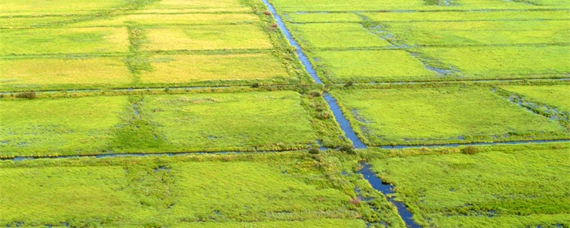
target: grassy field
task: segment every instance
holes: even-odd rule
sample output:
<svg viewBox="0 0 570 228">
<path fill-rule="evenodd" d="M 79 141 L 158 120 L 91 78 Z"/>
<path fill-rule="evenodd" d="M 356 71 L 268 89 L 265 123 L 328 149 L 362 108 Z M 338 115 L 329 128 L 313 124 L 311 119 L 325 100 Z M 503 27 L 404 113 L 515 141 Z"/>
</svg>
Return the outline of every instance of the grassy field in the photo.
<svg viewBox="0 0 570 228">
<path fill-rule="evenodd" d="M 505 86 L 501 88 L 521 95 L 530 100 L 558 108 L 566 112 L 570 112 L 570 85 L 554 85 L 552 86 Z"/>
<path fill-rule="evenodd" d="M 332 120 L 330 111 L 322 109 L 322 97 L 309 98 L 292 91 L 232 93 L 202 93 L 163 95 L 101 96 L 78 98 L 60 98 L 54 99 L 44 98 L 33 100 L 7 99 L 0 101 L 4 108 L 0 112 L 3 127 L 0 131 L 0 157 L 31 156 L 120 153 L 154 153 L 177 152 L 282 150 L 303 149 L 317 146 L 317 140 L 330 147 L 336 147 L 344 143 L 338 125 Z"/>
<path fill-rule="evenodd" d="M 0 72 L 0 88 L 8 90 L 11 89 L 41 89 L 60 88 L 67 85 L 72 88 L 84 85 L 99 86 L 104 87 L 130 84 L 134 80 L 128 69 L 122 59 L 118 58 L 81 58 L 59 59 L 46 59 L 42 58 L 28 59 L 21 59 L 0 59 L 0 68 L 3 68 Z"/>
<path fill-rule="evenodd" d="M 299 63 L 282 34 L 272 26 L 273 18 L 263 13 L 263 3 L 249 0 L 197 1 L 166 0 L 98 1 L 84 3 L 84 9 L 66 0 L 43 1 L 39 4 L 45 8 L 31 7 L 28 3 L 18 0 L 10 0 L 0 5 L 10 11 L 0 13 L 0 27 L 3 31 L 0 35 L 0 89 L 4 91 L 14 91 L 31 89 L 38 90 L 83 89 L 88 88 L 106 89 L 130 87 L 150 87 L 218 85 L 286 84 L 296 84 L 300 82 L 310 82 L 308 76 L 300 70 Z M 170 69 L 173 64 L 184 66 L 174 72 Z M 232 53 L 236 58 L 225 58 Z M 178 60 L 173 62 L 163 59 Z"/>
<path fill-rule="evenodd" d="M 180 157 L 81 159 L 47 161 L 43 160 L 16 162 L 0 161 L 0 195 L 0 224 L 13 226 L 17 224 L 27 226 L 49 225 L 56 226 L 90 226 L 155 227 L 160 226 L 181 227 L 366 227 L 365 220 L 359 219 L 363 217 L 370 218 L 368 213 L 384 213 L 382 221 L 393 223 L 394 227 L 402 227 L 392 207 L 375 212 L 366 204 L 355 205 L 349 202 L 356 196 L 353 189 L 358 183 L 356 176 L 343 176 L 333 157 L 313 156 L 296 153 L 248 156 L 231 155 L 194 157 L 188 156 Z M 385 198 L 381 197 L 378 202 L 387 205 Z"/>
<path fill-rule="evenodd" d="M 2 108 L 0 112 L 0 121 L 3 125 L 0 129 L 0 155 L 7 156 L 50 154 L 66 154 L 99 153 L 106 149 L 113 138 L 112 128 L 120 123 L 119 114 L 127 103 L 127 99 L 123 97 L 89 97 L 87 98 L 46 100 L 40 99 L 36 100 L 0 101 Z"/>
<path fill-rule="evenodd" d="M 74 28 L 72 29 L 44 29 L 22 30 L 12 30 L 0 32 L 1 48 L 0 55 L 27 54 L 48 54 L 71 53 L 96 53 L 119 52 L 124 52 L 128 51 L 129 42 L 126 28 Z"/>
<path fill-rule="evenodd" d="M 448 227 L 565 227 L 570 225 L 570 200 L 567 191 L 570 179 L 566 173 L 570 172 L 570 161 L 568 157 L 569 144 L 553 144 L 542 146 L 524 146 L 480 147 L 481 152 L 474 155 L 455 153 L 448 154 L 412 152 L 408 155 L 405 153 L 371 161 L 373 168 L 383 180 L 395 185 L 397 200 L 403 201 L 415 214 L 414 219 L 425 226 Z"/>
<path fill-rule="evenodd" d="M 278 149 L 289 149 L 306 148 L 315 143 L 317 138 L 312 128 L 309 114 L 302 108 L 299 94 L 292 92 L 274 92 L 272 93 L 225 94 L 210 94 L 186 96 L 151 96 L 145 97 L 142 113 L 148 115 L 149 121 L 156 124 L 158 131 L 162 132 L 166 141 L 179 150 L 193 150 L 202 151 L 231 150 Z M 147 149 L 143 147 L 138 149 Z"/>
<path fill-rule="evenodd" d="M 419 60 L 411 56 L 407 52 L 400 50 L 383 50 L 381 51 L 322 51 L 315 53 L 314 62 L 319 68 L 319 77 L 329 79 L 334 82 L 340 83 L 350 81 L 362 82 L 371 81 L 400 81 L 430 79 L 436 78 L 436 73 L 427 69 Z"/>
<path fill-rule="evenodd" d="M 353 126 L 363 139 L 371 145 L 412 144 L 429 144 L 451 142 L 501 141 L 533 139 L 564 138 L 569 138 L 567 130 L 556 122 L 528 111 L 491 92 L 490 89 L 473 87 L 452 87 L 448 88 L 369 90 L 354 90 L 332 91 L 341 103 Z"/>
<path fill-rule="evenodd" d="M 259 26 L 251 25 L 219 25 L 217 26 L 180 26 L 172 27 L 152 28 L 145 30 L 148 41 L 142 45 L 142 50 L 199 50 L 204 49 L 208 50 L 215 49 L 270 49 L 272 45 L 270 41 Z"/>
<path fill-rule="evenodd" d="M 340 23 L 330 24 L 313 23 L 309 24 L 301 24 L 293 26 L 292 29 L 300 38 L 308 49 L 317 48 L 350 48 L 373 47 L 381 47 L 390 46 L 391 44 L 379 38 L 375 35 L 367 31 L 362 25 L 351 23 L 344 24 Z"/>
<path fill-rule="evenodd" d="M 284 66 L 277 57 L 268 54 L 243 54 L 239 55 L 156 55 L 149 59 L 151 70 L 140 73 L 140 81 L 145 84 L 160 83 L 166 85 L 170 84 L 189 83 L 202 81 L 225 80 L 257 80 L 270 79 L 283 81 L 291 78 Z"/>
</svg>

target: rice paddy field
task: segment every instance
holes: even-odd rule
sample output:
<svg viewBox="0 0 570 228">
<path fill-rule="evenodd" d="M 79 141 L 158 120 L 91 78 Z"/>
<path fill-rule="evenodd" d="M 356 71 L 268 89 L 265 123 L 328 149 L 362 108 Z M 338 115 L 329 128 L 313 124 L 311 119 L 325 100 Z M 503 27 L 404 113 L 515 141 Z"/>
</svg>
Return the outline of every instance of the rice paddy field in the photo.
<svg viewBox="0 0 570 228">
<path fill-rule="evenodd" d="M 362 227 L 570 227 L 570 178 L 570 0 L 310 0 L 37 0 L 1 0 L 0 5 L 0 226 L 8 227 Z"/>
<path fill-rule="evenodd" d="M 424 226 L 447 227 L 564 227 L 570 226 L 568 188 L 570 177 L 562 174 L 570 171 L 570 160 L 568 156 L 568 143 L 536 147 L 508 146 L 484 148 L 476 154 L 472 155 L 447 151 L 431 152 L 409 151 L 371 160 L 374 169 L 383 180 L 392 183 L 397 193 L 394 197 L 404 202 L 414 213 L 414 219 Z"/>
</svg>

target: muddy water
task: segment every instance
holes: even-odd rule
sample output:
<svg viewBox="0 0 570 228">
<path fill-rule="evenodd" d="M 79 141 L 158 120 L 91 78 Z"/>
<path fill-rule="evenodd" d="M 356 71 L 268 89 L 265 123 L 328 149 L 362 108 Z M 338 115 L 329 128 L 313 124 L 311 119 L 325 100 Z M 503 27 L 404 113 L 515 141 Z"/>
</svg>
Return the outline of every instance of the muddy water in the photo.
<svg viewBox="0 0 570 228">
<path fill-rule="evenodd" d="M 370 183 L 372 187 L 386 196 L 390 195 L 395 193 L 392 185 L 383 182 L 371 169 L 370 165 L 366 163 L 360 163 L 364 167 L 358 173 L 363 175 L 364 178 Z M 402 202 L 395 201 L 392 197 L 387 197 L 387 200 L 391 203 L 397 207 L 398 213 L 404 221 L 407 227 L 414 228 L 420 228 L 421 226 L 416 223 L 412 218 L 412 214 Z"/>
</svg>

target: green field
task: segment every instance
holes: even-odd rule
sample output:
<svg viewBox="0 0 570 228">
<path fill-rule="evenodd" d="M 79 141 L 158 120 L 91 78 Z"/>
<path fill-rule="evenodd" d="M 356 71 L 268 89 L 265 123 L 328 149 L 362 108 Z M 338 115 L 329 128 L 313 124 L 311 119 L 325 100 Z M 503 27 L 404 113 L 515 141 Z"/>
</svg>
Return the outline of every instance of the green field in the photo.
<svg viewBox="0 0 570 228">
<path fill-rule="evenodd" d="M 334 82 L 339 83 L 350 81 L 361 82 L 399 81 L 436 79 L 436 73 L 427 69 L 419 60 L 411 56 L 407 52 L 400 50 L 383 50 L 379 51 L 322 51 L 315 53 L 314 61 L 319 68 L 319 75 L 321 78 L 328 79 Z"/>
<path fill-rule="evenodd" d="M 271 92 L 231 93 L 202 93 L 171 95 L 95 96 L 97 97 L 24 100 L 9 100 L 1 101 L 0 119 L 3 125 L 0 135 L 0 156 L 11 157 L 22 155 L 33 156 L 118 153 L 153 153 L 178 152 L 283 150 L 302 149 L 316 146 L 318 140 L 329 146 L 334 147 L 344 142 L 338 139 L 341 134 L 331 118 L 321 120 L 316 117 L 312 107 L 302 104 L 306 102 L 318 103 L 318 98 L 303 98 L 298 92 L 284 91 Z M 320 111 L 325 115 L 331 116 L 330 111 Z"/>
<path fill-rule="evenodd" d="M 507 90 L 521 95 L 533 101 L 537 102 L 561 109 L 563 111 L 570 112 L 570 85 L 555 85 L 553 86 L 507 86 L 501 87 Z"/>
<path fill-rule="evenodd" d="M 353 188 L 358 184 L 357 177 L 345 177 L 329 158 L 316 162 L 313 157 L 297 153 L 288 153 L 280 155 L 267 155 L 245 156 L 234 155 L 167 158 L 163 157 L 147 158 L 70 159 L 53 161 L 42 160 L 18 162 L 0 161 L 0 195 L 0 223 L 10 225 L 20 224 L 26 226 L 48 225 L 59 226 L 66 224 L 71 226 L 154 227 L 158 226 L 193 227 L 366 227 L 365 221 L 359 218 L 372 211 L 366 204 L 354 205 L 349 202 L 355 195 Z M 385 216 L 381 220 L 392 223 L 396 227 L 402 226 L 392 209 L 388 207 L 387 211 L 381 211 Z M 315 168 L 315 164 L 330 168 Z M 387 204 L 386 200 L 382 197 L 383 204 Z"/>
<path fill-rule="evenodd" d="M 333 95 L 337 96 L 353 126 L 363 139 L 371 145 L 410 144 L 427 144 L 457 142 L 464 143 L 482 141 L 503 141 L 560 138 L 569 138 L 568 131 L 556 122 L 528 111 L 491 92 L 490 89 L 473 87 L 451 87 L 449 88 L 368 90 L 355 90 L 333 91 Z"/>
<path fill-rule="evenodd" d="M 0 67 L 0 87 L 3 91 L 79 89 L 111 89 L 129 87 L 149 87 L 219 85 L 285 84 L 311 81 L 306 74 L 299 70 L 299 63 L 287 45 L 284 36 L 272 27 L 273 19 L 258 8 L 263 6 L 261 2 L 240 0 L 208 1 L 153 0 L 111 1 L 99 1 L 84 3 L 85 7 L 81 8 L 79 3 L 72 3 L 66 0 L 40 1 L 43 8 L 33 7 L 21 0 L 10 0 L 0 3 L 1 8 L 10 9 L 0 14 Z M 174 64 L 179 65 L 182 59 L 184 68 L 173 70 L 168 68 Z M 178 61 L 165 66 L 165 59 Z M 243 61 L 244 65 L 237 68 L 232 66 Z M 228 59 L 223 55 L 237 56 Z M 214 60 L 211 55 L 218 56 Z"/>
<path fill-rule="evenodd" d="M 414 219 L 425 226 L 446 227 L 564 227 L 570 226 L 570 198 L 567 193 L 570 178 L 566 175 L 570 170 L 570 161 L 568 157 L 569 144 L 553 144 L 541 147 L 521 146 L 480 148 L 484 150 L 475 155 L 469 155 L 456 153 L 446 154 L 432 153 L 427 155 L 413 151 L 407 155 L 403 153 L 385 158 L 371 160 L 374 169 L 382 179 L 394 185 L 397 199 L 406 203 L 415 214 Z"/>
<path fill-rule="evenodd" d="M 423 227 L 570 227 L 570 155 L 570 0 L 266 0 L 209 0 L 1 0 L 0 5 L 0 227 L 296 227 L 410 228 L 410 218 Z M 374 179 L 369 167 L 383 180 Z"/>
<path fill-rule="evenodd" d="M 0 101 L 2 108 L 0 112 L 0 121 L 3 125 L 0 129 L 0 152 L 1 156 L 64 154 L 99 153 L 112 141 L 112 129 L 121 122 L 118 114 L 127 103 L 126 97 L 89 97 L 87 98 L 46 100 L 14 101 Z"/>
</svg>

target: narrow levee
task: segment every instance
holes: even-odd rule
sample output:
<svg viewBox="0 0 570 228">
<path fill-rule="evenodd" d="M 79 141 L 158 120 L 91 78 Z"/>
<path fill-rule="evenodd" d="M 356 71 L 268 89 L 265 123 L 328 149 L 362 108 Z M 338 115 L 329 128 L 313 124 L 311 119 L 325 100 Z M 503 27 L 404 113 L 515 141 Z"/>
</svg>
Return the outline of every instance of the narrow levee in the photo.
<svg viewBox="0 0 570 228">
<path fill-rule="evenodd" d="M 412 214 L 407 208 L 404 203 L 396 201 L 392 198 L 387 196 L 390 194 L 394 194 L 393 188 L 394 187 L 387 183 L 383 183 L 381 179 L 372 171 L 369 164 L 365 163 L 360 163 L 363 167 L 358 173 L 363 175 L 364 178 L 370 183 L 372 187 L 386 196 L 388 201 L 395 205 L 397 209 L 399 214 L 405 223 L 407 227 L 414 228 L 420 228 L 421 226 L 416 223 L 413 219 Z"/>
<path fill-rule="evenodd" d="M 447 147 L 472 146 L 481 146 L 504 145 L 508 145 L 531 144 L 554 143 L 563 143 L 570 142 L 570 140 L 566 139 L 561 139 L 559 140 L 526 140 L 516 141 L 494 142 L 485 142 L 469 143 L 461 144 L 457 143 L 443 144 L 421 145 L 406 145 L 384 146 L 380 146 L 380 148 L 385 149 L 397 149 L 420 148 L 436 148 Z"/>
<path fill-rule="evenodd" d="M 262 0 L 268 9 L 273 15 L 275 19 L 278 26 L 287 39 L 291 45 L 295 47 L 295 50 L 299 58 L 306 70 L 317 84 L 324 84 L 318 77 L 314 68 L 309 60 L 308 56 L 304 54 L 303 50 L 298 43 L 293 37 L 291 32 L 287 28 L 279 14 L 277 14 L 276 10 L 271 3 L 266 0 Z"/>
</svg>

